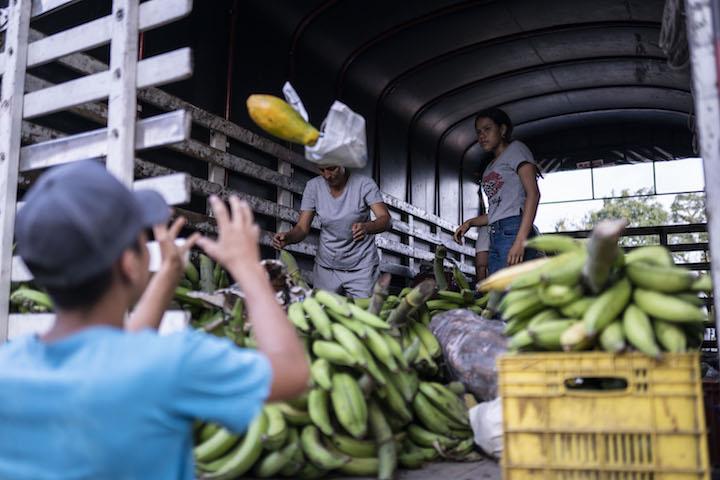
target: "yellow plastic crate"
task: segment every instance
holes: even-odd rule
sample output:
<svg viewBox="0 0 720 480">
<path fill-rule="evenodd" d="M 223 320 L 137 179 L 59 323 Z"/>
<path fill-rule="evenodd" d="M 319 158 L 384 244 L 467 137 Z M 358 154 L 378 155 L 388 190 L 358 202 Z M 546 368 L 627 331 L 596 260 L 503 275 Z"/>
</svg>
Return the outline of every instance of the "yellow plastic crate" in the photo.
<svg viewBox="0 0 720 480">
<path fill-rule="evenodd" d="M 699 354 L 666 354 L 660 363 L 639 353 L 619 355 L 597 352 L 581 353 L 547 353 L 504 355 L 498 361 L 500 394 L 502 398 L 504 430 L 503 476 L 505 480 L 534 479 L 651 480 L 710 479 Z"/>
</svg>

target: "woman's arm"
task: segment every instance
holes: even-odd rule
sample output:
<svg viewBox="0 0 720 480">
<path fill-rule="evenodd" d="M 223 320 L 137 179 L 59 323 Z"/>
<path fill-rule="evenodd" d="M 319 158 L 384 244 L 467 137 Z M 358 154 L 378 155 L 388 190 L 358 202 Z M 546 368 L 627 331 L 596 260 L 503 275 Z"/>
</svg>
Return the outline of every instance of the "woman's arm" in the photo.
<svg viewBox="0 0 720 480">
<path fill-rule="evenodd" d="M 462 239 L 469 229 L 471 227 L 480 227 L 484 226 L 488 224 L 488 217 L 486 214 L 482 214 L 471 218 L 462 223 L 453 234 L 453 238 L 456 243 L 462 243 Z"/>
<path fill-rule="evenodd" d="M 363 223 L 356 223 L 351 226 L 354 241 L 362 240 L 367 234 L 377 234 L 389 230 L 391 221 L 391 218 L 387 207 L 383 201 L 369 205 L 371 210 L 375 216 L 375 220 Z"/>
<path fill-rule="evenodd" d="M 294 227 L 290 231 L 277 233 L 273 238 L 273 246 L 276 248 L 281 249 L 290 244 L 298 243 L 304 240 L 310 232 L 312 221 L 315 215 L 315 211 L 305 210 L 300 213 L 298 221 Z"/>
<path fill-rule="evenodd" d="M 518 173 L 526 195 L 521 222 L 519 229 L 512 247 L 508 254 L 507 265 L 513 265 L 522 262 L 524 253 L 524 245 L 532 229 L 536 214 L 540 198 L 540 193 L 537 182 L 537 173 L 536 166 L 531 163 L 523 163 L 518 169 Z"/>
</svg>

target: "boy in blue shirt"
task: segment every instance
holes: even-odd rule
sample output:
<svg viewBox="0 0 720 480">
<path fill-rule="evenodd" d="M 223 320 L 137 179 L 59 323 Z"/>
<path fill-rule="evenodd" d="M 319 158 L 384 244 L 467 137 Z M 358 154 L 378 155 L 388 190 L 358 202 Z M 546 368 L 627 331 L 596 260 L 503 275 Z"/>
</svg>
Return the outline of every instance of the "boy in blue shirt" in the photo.
<svg viewBox="0 0 720 480">
<path fill-rule="evenodd" d="M 17 249 L 38 283 L 46 289 L 56 304 L 56 321 L 49 333 L 17 339 L 0 347 L 0 479 L 192 479 L 192 423 L 197 418 L 217 422 L 240 434 L 259 412 L 264 402 L 291 398 L 303 392 L 308 380 L 308 363 L 295 331 L 278 305 L 259 258 L 259 231 L 247 204 L 231 197 L 229 210 L 218 198 L 211 198 L 219 233 L 217 240 L 192 235 L 182 248 L 173 243 L 185 221 L 179 218 L 168 230 L 165 226 L 171 211 L 158 193 L 147 191 L 131 192 L 94 161 L 85 161 L 59 167 L 43 175 L 25 196 L 26 202 L 16 221 Z M 247 309 L 258 345 L 258 351 L 239 349 L 229 341 L 190 330 L 162 337 L 155 331 L 183 273 L 183 254 L 195 243 L 228 270 L 247 296 Z M 152 228 L 162 250 L 162 267 L 149 280 L 146 230 Z M 125 323 L 125 313 L 134 305 L 133 316 Z"/>
</svg>

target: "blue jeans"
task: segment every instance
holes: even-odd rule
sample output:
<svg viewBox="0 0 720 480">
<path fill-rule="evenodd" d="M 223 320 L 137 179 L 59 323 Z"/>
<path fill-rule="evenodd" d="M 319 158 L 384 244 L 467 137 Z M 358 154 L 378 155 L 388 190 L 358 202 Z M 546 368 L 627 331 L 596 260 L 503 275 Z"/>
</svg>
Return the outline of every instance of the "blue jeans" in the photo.
<svg viewBox="0 0 720 480">
<path fill-rule="evenodd" d="M 488 229 L 489 233 L 490 241 L 488 264 L 488 273 L 491 274 L 507 266 L 507 256 L 514 242 L 520 227 L 522 216 L 518 215 L 499 220 L 490 225 Z M 539 256 L 538 251 L 531 249 L 525 249 L 523 261 L 534 259 Z M 536 236 L 535 227 L 534 226 L 528 238 Z"/>
</svg>

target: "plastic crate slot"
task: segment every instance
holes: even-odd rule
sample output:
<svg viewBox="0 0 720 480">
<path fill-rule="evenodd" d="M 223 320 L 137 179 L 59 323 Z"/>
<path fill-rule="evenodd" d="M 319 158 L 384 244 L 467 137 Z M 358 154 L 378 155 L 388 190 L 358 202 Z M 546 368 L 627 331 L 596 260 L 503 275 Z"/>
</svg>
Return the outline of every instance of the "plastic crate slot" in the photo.
<svg viewBox="0 0 720 480">
<path fill-rule="evenodd" d="M 565 388 L 570 391 L 586 391 L 611 392 L 628 390 L 628 382 L 625 378 L 619 377 L 603 377 L 583 376 L 581 377 L 577 377 L 569 378 L 564 381 Z"/>
</svg>

